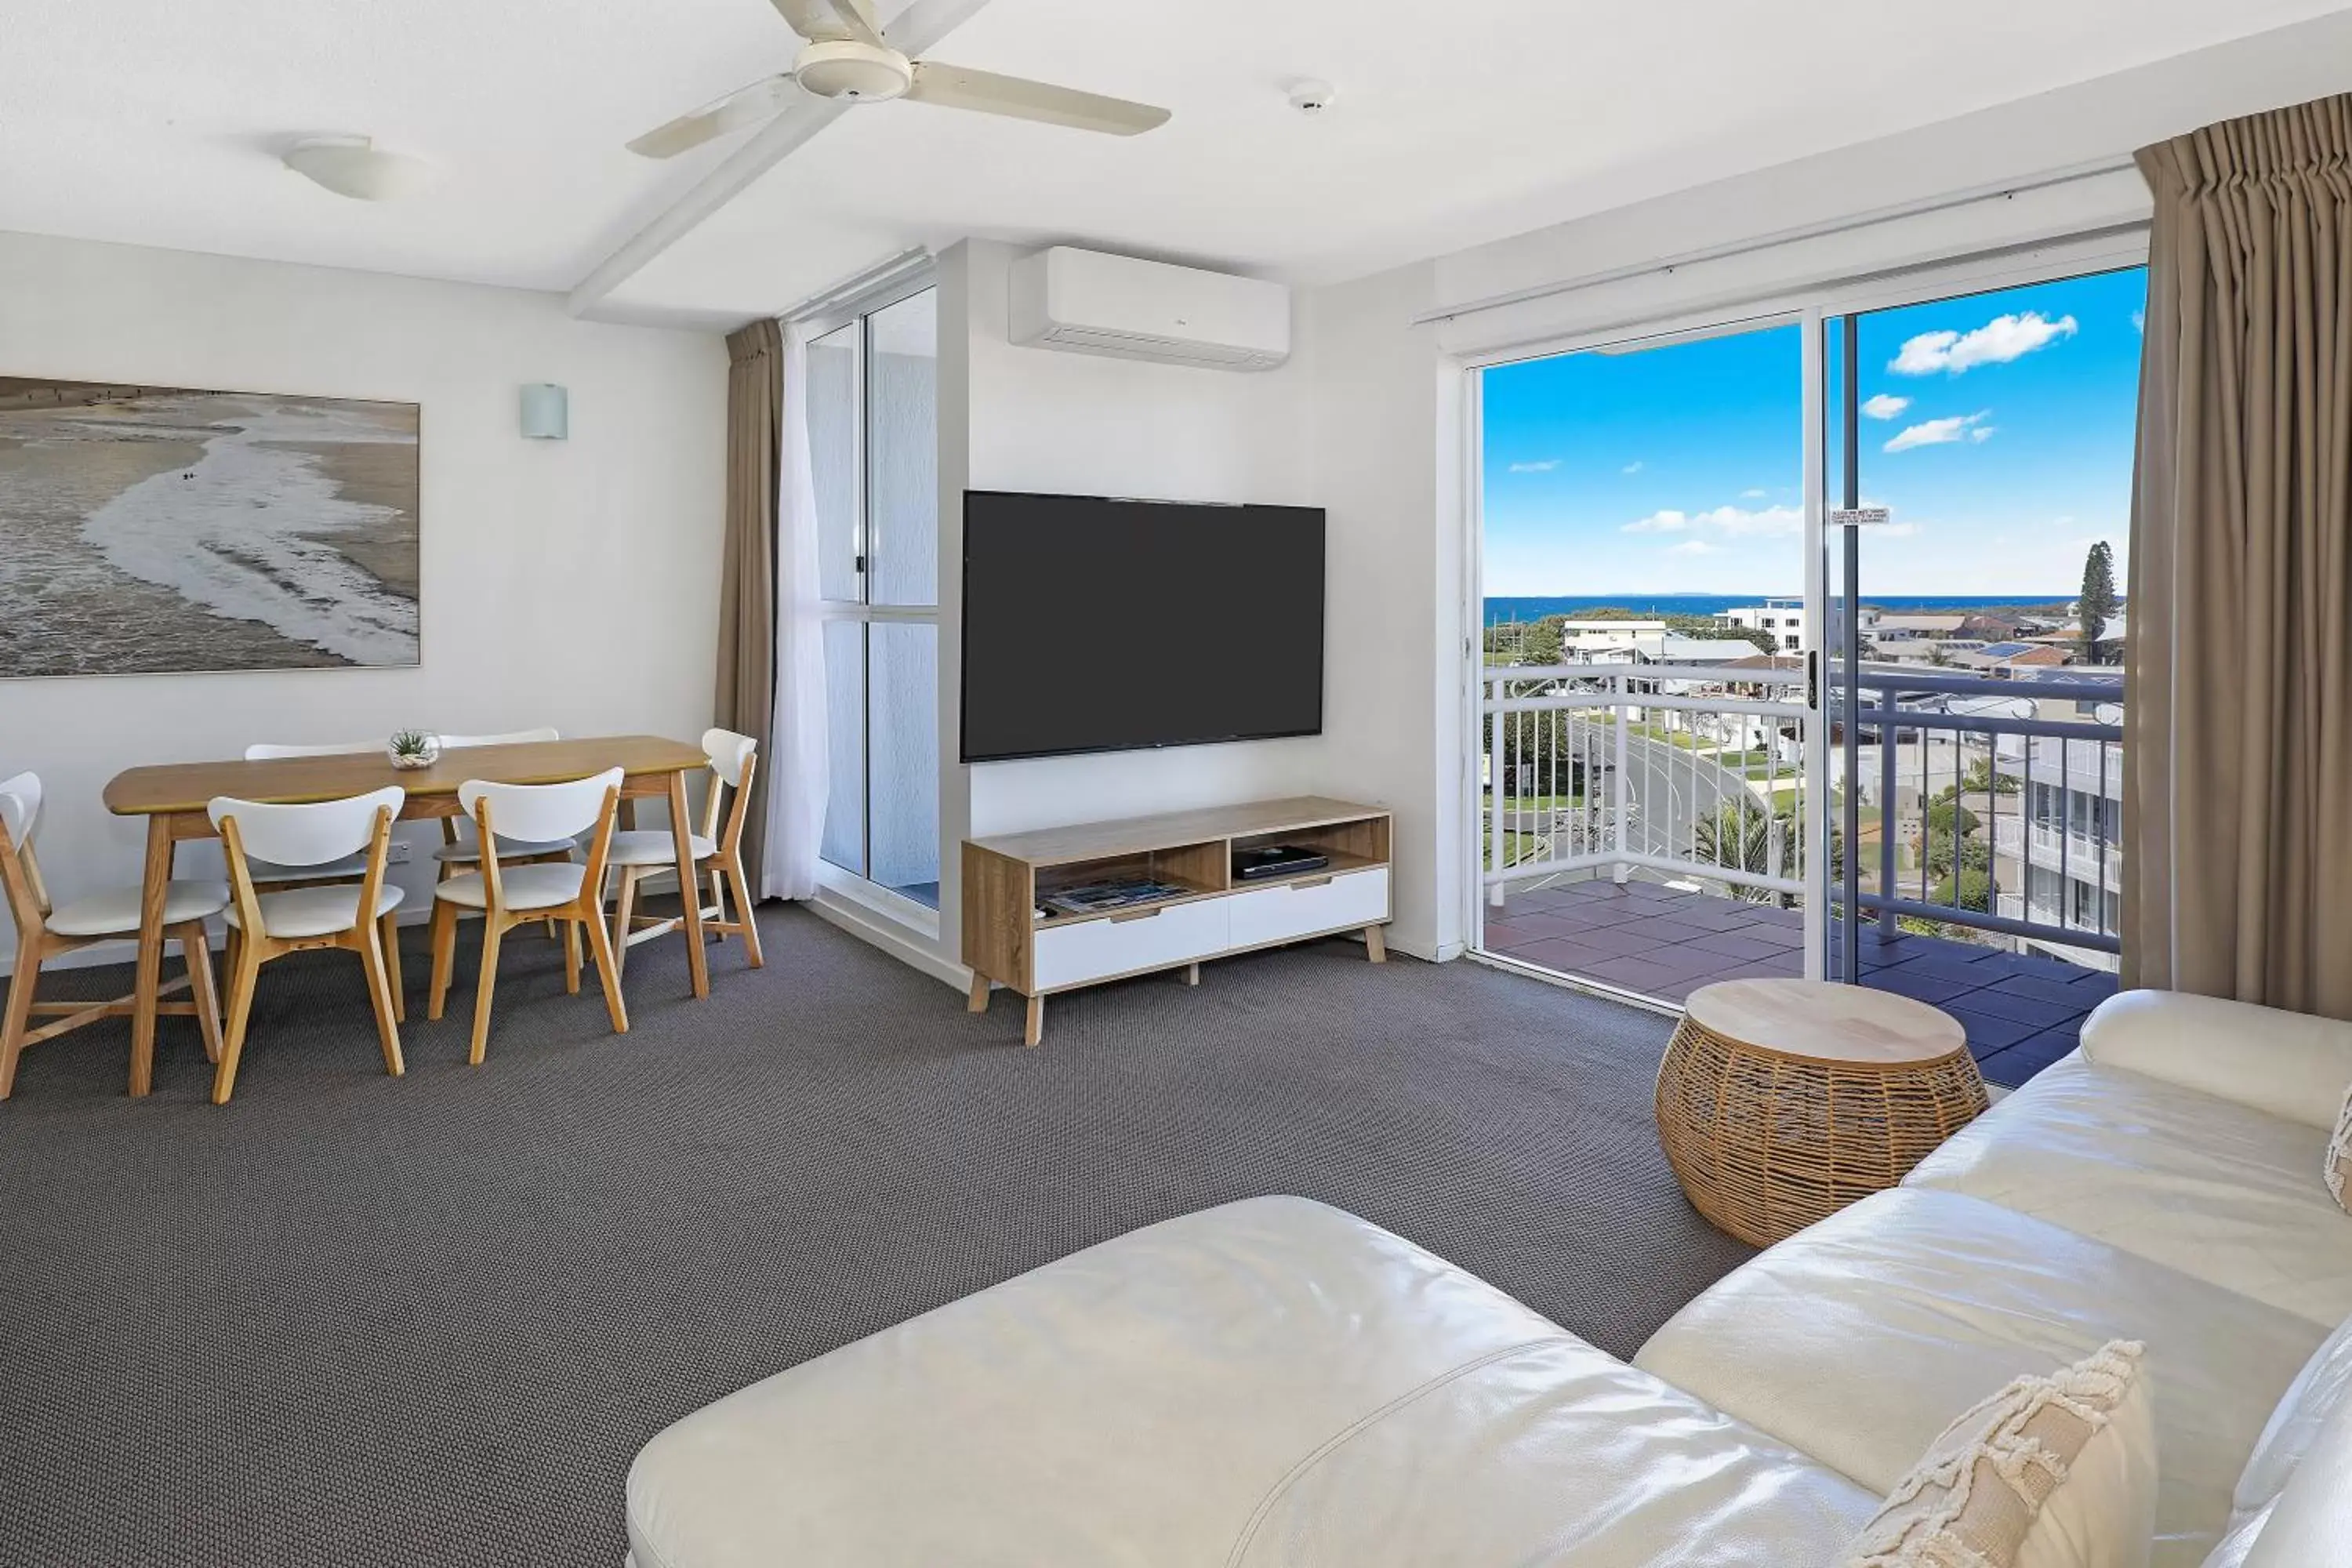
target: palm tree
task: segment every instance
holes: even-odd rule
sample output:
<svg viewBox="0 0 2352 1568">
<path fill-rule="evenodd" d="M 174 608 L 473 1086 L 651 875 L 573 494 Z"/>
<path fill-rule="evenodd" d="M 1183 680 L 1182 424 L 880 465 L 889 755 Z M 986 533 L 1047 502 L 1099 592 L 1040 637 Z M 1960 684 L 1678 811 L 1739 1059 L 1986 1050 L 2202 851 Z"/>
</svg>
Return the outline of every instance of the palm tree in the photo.
<svg viewBox="0 0 2352 1568">
<path fill-rule="evenodd" d="M 1760 876 L 1785 876 L 1793 872 L 1793 824 L 1750 801 L 1736 800 L 1723 803 L 1711 816 L 1699 820 L 1694 826 L 1694 858 L 1703 862 Z M 1774 901 L 1787 907 L 1787 897 L 1769 889 L 1741 884 L 1731 884 L 1732 896 L 1745 901 Z"/>
</svg>

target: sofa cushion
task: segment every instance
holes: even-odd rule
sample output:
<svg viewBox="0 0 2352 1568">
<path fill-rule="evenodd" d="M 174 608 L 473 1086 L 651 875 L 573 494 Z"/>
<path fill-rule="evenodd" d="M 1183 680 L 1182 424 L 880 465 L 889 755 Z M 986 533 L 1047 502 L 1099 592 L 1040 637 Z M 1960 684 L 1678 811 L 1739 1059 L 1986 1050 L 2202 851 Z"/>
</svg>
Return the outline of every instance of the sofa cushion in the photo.
<svg viewBox="0 0 2352 1568">
<path fill-rule="evenodd" d="M 1505 1558 L 1537 1554 L 1554 1539 L 1585 1543 L 1580 1565 L 1822 1561 L 1869 1512 L 1876 1499 L 1786 1448 L 1602 1354 L 1473 1277 L 1369 1223 L 1303 1199 L 1265 1197 L 1182 1216 L 1090 1248 L 762 1381 L 676 1423 L 640 1452 L 627 1481 L 627 1526 L 635 1568 L 764 1568 L 776 1563 L 1052 1564 L 1431 1561 L 1426 1542 L 1470 1533 Z M 1702 1526 L 1730 1544 L 1679 1544 Z"/>
<path fill-rule="evenodd" d="M 2155 1403 L 2161 1470 L 2155 1563 L 2187 1568 L 2209 1552 L 2229 1521 L 2233 1486 L 2273 1407 L 2322 1336 L 2304 1319 L 2058 1226 L 1956 1193 L 1899 1188 L 1868 1198 L 1767 1251 L 1696 1298 L 1647 1342 L 1635 1364 L 1885 1495 L 1951 1416 L 2026 1371 L 2053 1371 L 2119 1337 L 2141 1341 Z"/>
<path fill-rule="evenodd" d="M 2326 1331 L 2352 1312 L 2352 1219 L 2335 1205 L 2319 1177 L 2327 1132 L 2129 1070 L 2100 1066 L 2079 1052 L 2053 1066 L 1916 1166 L 1904 1184 L 1966 1193 L 2029 1214 L 2296 1313 Z"/>
<path fill-rule="evenodd" d="M 1250 1523 L 1235 1568 L 1305 1568 L 1308 1565 L 1572 1563 L 1578 1568 L 1746 1568 L 1758 1564 L 1830 1564 L 1878 1500 L 1846 1479 L 1657 1380 L 1566 1335 L 1484 1364 L 1339 1436 L 1282 1483 Z"/>
<path fill-rule="evenodd" d="M 2352 1318 L 2348 1318 L 2315 1352 L 2274 1408 L 2238 1482 L 2233 1504 L 2242 1514 L 2260 1510 L 2275 1499 L 2338 1409 L 2352 1406 Z"/>
<path fill-rule="evenodd" d="M 2352 1406 L 2336 1410 L 2313 1447 L 2273 1504 L 2243 1559 L 2244 1568 L 2338 1568 L 2352 1556 Z"/>
<path fill-rule="evenodd" d="M 2352 1085 L 2352 1023 L 2240 1002 L 2184 993 L 2135 990 L 2109 997 L 2084 1022 L 2080 1034 L 2083 1055 L 2098 1066 L 2132 1071 L 2288 1121 L 2326 1131 L 2347 1085 Z"/>
<path fill-rule="evenodd" d="M 1948 1568 L 1964 1563 L 1980 1568 L 2145 1568 L 2150 1552 L 2158 1467 L 2151 1403 L 2138 1363 L 2143 1346 L 2120 1340 L 2054 1373 L 2022 1376 L 1952 1421 L 1868 1524 L 1843 1568 Z"/>
</svg>

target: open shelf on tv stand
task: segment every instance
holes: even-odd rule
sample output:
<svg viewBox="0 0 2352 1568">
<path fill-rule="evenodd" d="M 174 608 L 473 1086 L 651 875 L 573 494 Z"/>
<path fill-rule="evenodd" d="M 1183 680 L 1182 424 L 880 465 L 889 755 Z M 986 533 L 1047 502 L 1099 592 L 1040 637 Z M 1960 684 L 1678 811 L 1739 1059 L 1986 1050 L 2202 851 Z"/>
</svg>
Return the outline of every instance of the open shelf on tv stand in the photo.
<svg viewBox="0 0 2352 1568">
<path fill-rule="evenodd" d="M 1026 996 L 1025 1044 L 1039 1043 L 1045 995 L 1133 975 L 1174 969 L 1197 984 L 1202 961 L 1350 931 L 1362 931 L 1373 963 L 1386 959 L 1381 927 L 1391 919 L 1391 815 L 1376 807 L 1310 796 L 976 839 L 963 842 L 962 958 L 973 973 L 970 1006 L 984 1012 L 992 982 Z M 1186 889 L 1179 894 L 1084 914 L 1041 913 L 1040 900 L 1060 889 L 1121 880 L 1162 882 Z M 1327 858 L 1325 866 L 1242 881 L 1231 872 L 1235 848 L 1271 844 L 1298 845 Z"/>
</svg>

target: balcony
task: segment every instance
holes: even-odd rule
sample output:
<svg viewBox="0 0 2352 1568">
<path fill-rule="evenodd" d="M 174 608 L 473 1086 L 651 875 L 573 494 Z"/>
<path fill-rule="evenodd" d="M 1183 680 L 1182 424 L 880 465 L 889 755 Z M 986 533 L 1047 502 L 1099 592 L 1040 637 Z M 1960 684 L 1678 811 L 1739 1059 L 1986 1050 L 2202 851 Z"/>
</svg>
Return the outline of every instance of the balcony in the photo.
<svg viewBox="0 0 2352 1568">
<path fill-rule="evenodd" d="M 1861 667 L 1852 724 L 1832 724 L 1825 752 L 1795 661 L 1759 658 L 1715 667 L 1637 665 L 1488 669 L 1481 868 L 1486 894 L 1485 952 L 1670 1005 L 1711 981 L 1804 973 L 1803 898 L 1822 895 L 1861 912 L 1854 952 L 1858 982 L 1941 1006 L 1960 1022 L 1989 1079 L 2014 1087 L 2073 1049 L 2084 1015 L 2115 991 L 2113 909 L 2099 889 L 2120 872 L 2119 847 L 2051 825 L 2107 821 L 2100 802 L 2120 773 L 2120 715 L 2114 684 L 2070 677 L 2018 682 L 1879 664 Z M 1832 867 L 1808 876 L 1808 795 L 1829 791 Z"/>
<path fill-rule="evenodd" d="M 1706 983 L 1749 977 L 1800 977 L 1804 972 L 1801 913 L 1643 881 L 1619 885 L 1601 878 L 1557 885 L 1512 887 L 1501 910 L 1488 910 L 1486 947 L 1499 956 L 1675 1004 Z M 1927 935 L 1881 936 L 1866 928 L 1858 952 L 1864 985 L 1911 996 L 1939 1007 L 1962 1024 L 1980 1069 L 1992 1083 L 2014 1088 L 2074 1048 L 2082 1018 L 2116 989 L 2115 974 L 2052 958 Z"/>
</svg>

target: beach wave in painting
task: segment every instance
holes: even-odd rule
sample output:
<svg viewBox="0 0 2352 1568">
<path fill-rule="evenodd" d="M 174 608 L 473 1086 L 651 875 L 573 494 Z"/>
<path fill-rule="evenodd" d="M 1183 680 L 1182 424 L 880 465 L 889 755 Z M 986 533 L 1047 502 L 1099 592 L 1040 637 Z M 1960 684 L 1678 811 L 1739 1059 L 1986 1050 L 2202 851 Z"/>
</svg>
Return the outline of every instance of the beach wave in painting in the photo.
<svg viewBox="0 0 2352 1568">
<path fill-rule="evenodd" d="M 417 662 L 416 408 L 410 405 L 16 381 L 0 383 L 0 676 Z"/>
</svg>

